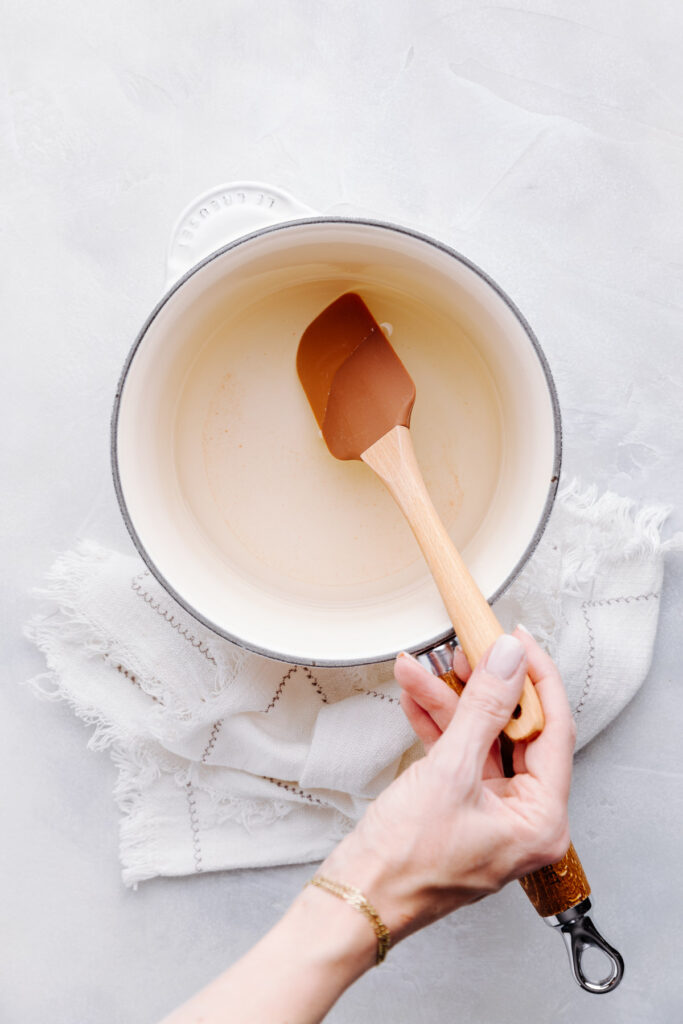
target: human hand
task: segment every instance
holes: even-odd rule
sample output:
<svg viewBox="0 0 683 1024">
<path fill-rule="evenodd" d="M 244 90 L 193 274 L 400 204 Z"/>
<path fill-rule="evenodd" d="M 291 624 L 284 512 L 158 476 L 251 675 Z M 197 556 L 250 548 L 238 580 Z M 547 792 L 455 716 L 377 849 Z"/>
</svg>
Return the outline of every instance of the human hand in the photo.
<svg viewBox="0 0 683 1024">
<path fill-rule="evenodd" d="M 515 636 L 502 636 L 471 674 L 464 655 L 456 653 L 454 670 L 467 685 L 461 698 L 409 656 L 399 657 L 395 667 L 404 710 L 428 752 L 425 757 L 412 765 L 373 802 L 355 829 L 340 843 L 322 865 L 319 874 L 360 889 L 377 910 L 395 942 L 440 917 L 501 888 L 506 882 L 561 858 L 569 845 L 567 810 L 575 729 L 557 669 L 528 634 L 517 631 Z M 377 942 L 365 918 L 345 902 L 315 887 L 305 888 L 279 922 L 241 960 L 165 1020 L 167 1024 L 230 1021 L 262 1023 L 285 1018 L 307 1024 L 319 1024 L 339 995 L 375 961 Z M 545 716 L 545 729 L 534 741 L 514 747 L 514 778 L 503 777 L 497 739 L 519 700 L 526 671 L 537 688 Z"/>
<path fill-rule="evenodd" d="M 388 926 L 395 941 L 462 906 L 498 890 L 509 881 L 563 857 L 569 845 L 567 811 L 575 730 L 564 689 L 554 663 L 528 634 L 518 629 L 513 636 L 500 637 L 472 673 L 462 652 L 457 652 L 453 668 L 467 686 L 461 698 L 409 656 L 399 656 L 394 671 L 403 689 L 401 705 L 428 753 L 407 769 L 370 806 L 361 821 L 320 867 L 321 874 L 361 889 Z M 517 744 L 514 751 L 514 778 L 503 777 L 497 738 L 518 702 L 526 672 L 537 689 L 545 715 L 545 729 L 533 742 Z"/>
</svg>

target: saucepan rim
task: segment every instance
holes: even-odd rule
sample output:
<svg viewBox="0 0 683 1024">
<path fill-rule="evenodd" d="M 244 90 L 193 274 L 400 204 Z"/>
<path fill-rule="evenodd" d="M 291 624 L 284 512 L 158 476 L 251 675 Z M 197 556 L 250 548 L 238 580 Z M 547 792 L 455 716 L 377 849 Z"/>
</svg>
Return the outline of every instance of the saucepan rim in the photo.
<svg viewBox="0 0 683 1024">
<path fill-rule="evenodd" d="M 345 224 L 378 228 L 410 237 L 444 252 L 469 269 L 487 284 L 505 304 L 519 322 L 531 344 L 543 372 L 553 412 L 554 448 L 552 471 L 545 502 L 535 530 L 527 546 L 512 570 L 488 600 L 492 604 L 502 595 L 521 571 L 535 550 L 544 532 L 553 507 L 559 483 L 562 458 L 562 427 L 559 403 L 553 376 L 546 357 L 529 323 L 508 294 L 481 268 L 455 249 L 425 233 L 392 222 L 369 218 L 312 216 L 266 226 L 232 240 L 196 263 L 168 289 L 152 310 L 137 335 L 126 358 L 117 386 L 111 418 L 110 450 L 113 481 L 117 500 L 125 525 L 136 549 L 151 572 L 171 597 L 191 616 L 216 635 L 254 653 L 286 663 L 325 667 L 350 667 L 373 664 L 386 660 L 385 656 L 356 659 L 308 659 L 302 656 L 296 658 L 241 638 L 210 620 L 179 594 L 152 560 L 136 530 L 125 500 L 118 463 L 118 430 L 121 401 L 128 374 L 136 354 L 153 322 L 172 297 L 193 276 L 222 255 L 261 236 L 314 224 L 332 225 Z M 426 652 L 453 638 L 452 628 L 411 649 L 414 654 Z"/>
</svg>

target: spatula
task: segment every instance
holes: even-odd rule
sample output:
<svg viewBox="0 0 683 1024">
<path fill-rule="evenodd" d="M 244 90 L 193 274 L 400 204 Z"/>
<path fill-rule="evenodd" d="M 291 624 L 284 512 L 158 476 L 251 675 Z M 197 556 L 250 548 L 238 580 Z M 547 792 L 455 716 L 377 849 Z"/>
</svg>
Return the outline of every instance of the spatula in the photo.
<svg viewBox="0 0 683 1024">
<path fill-rule="evenodd" d="M 426 489 L 415 456 L 409 432 L 410 417 L 416 393 L 414 383 L 361 298 L 355 293 L 346 293 L 330 305 L 308 326 L 301 339 L 297 356 L 298 374 L 330 452 L 339 459 L 360 459 L 373 469 L 388 487 L 412 529 L 438 587 L 452 624 L 472 666 L 503 631 L 439 518 Z M 601 937 L 589 915 L 591 889 L 572 843 L 561 860 L 529 874 L 519 881 L 540 916 L 564 936 L 574 979 L 589 993 L 606 993 L 617 987 L 625 969 L 620 954 Z M 501 749 L 512 740 L 530 739 L 544 728 L 543 713 L 534 689 L 527 677 L 518 710 L 504 730 L 509 740 L 501 739 Z M 595 981 L 587 977 L 582 966 L 585 951 L 598 949 L 608 961 L 608 975 Z M 463 688 L 448 665 L 443 667 L 440 677 L 459 693 Z"/>
<path fill-rule="evenodd" d="M 352 292 L 342 295 L 315 318 L 302 335 L 297 354 L 297 371 L 329 451 L 339 460 L 361 459 L 382 479 L 410 525 L 437 586 L 460 643 L 472 667 L 504 631 L 442 523 L 428 493 L 414 453 L 409 427 L 416 391 L 412 379 L 360 296 Z M 504 731 L 511 740 L 531 739 L 543 729 L 543 711 L 533 686 L 527 676 L 519 705 Z"/>
</svg>

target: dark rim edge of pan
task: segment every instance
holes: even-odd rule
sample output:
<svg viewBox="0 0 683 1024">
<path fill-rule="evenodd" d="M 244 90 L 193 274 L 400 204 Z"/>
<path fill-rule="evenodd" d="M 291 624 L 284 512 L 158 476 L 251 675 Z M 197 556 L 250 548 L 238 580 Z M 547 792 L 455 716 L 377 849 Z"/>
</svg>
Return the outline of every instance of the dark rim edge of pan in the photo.
<svg viewBox="0 0 683 1024">
<path fill-rule="evenodd" d="M 375 657 L 360 659 L 313 659 L 302 656 L 295 657 L 255 644 L 227 631 L 204 616 L 179 594 L 153 562 L 136 531 L 126 505 L 119 472 L 117 448 L 117 437 L 121 398 L 131 364 L 147 332 L 161 310 L 185 283 L 203 268 L 227 252 L 258 237 L 298 226 L 317 224 L 349 224 L 383 229 L 417 239 L 453 257 L 484 281 L 503 301 L 521 325 L 531 343 L 543 371 L 552 405 L 554 428 L 554 454 L 551 478 L 544 506 L 532 538 L 512 570 L 488 600 L 491 605 L 504 593 L 524 567 L 535 550 L 546 528 L 554 503 L 559 483 L 562 459 L 562 427 L 559 403 L 553 376 L 545 354 L 527 320 L 507 293 L 482 269 L 458 251 L 428 235 L 407 227 L 376 219 L 337 217 L 307 217 L 268 226 L 239 237 L 211 253 L 192 267 L 176 281 L 162 297 L 147 318 L 135 339 L 127 356 L 118 382 L 111 417 L 110 450 L 112 475 L 117 501 L 126 527 L 136 549 L 149 569 L 168 594 L 190 615 L 213 633 L 242 648 L 265 657 L 285 663 L 309 666 L 345 668 L 391 661 L 398 652 L 387 652 Z M 415 654 L 426 652 L 455 637 L 452 628 L 410 650 Z"/>
</svg>

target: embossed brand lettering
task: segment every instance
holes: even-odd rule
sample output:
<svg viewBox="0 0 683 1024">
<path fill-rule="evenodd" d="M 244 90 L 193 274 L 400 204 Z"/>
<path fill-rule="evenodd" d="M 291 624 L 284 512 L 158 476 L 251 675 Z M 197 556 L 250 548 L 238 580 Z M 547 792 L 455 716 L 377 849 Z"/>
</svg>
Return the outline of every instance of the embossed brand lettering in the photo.
<svg viewBox="0 0 683 1024">
<path fill-rule="evenodd" d="M 236 203 L 272 209 L 276 203 L 276 197 L 263 192 L 253 193 L 241 190 L 234 193 L 230 192 L 224 192 L 209 199 L 189 216 L 178 232 L 176 243 L 178 247 L 187 248 L 192 244 L 203 222 L 231 207 Z"/>
</svg>

